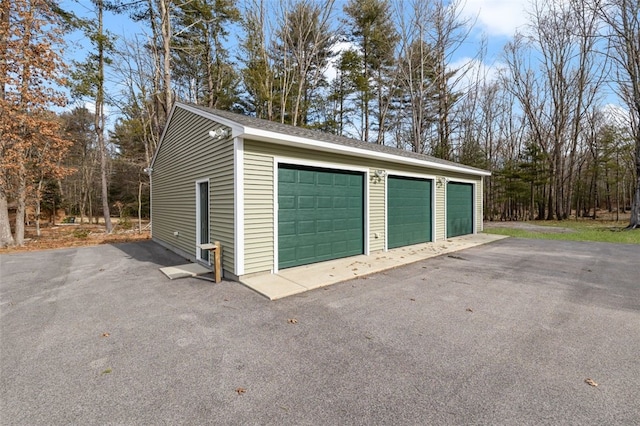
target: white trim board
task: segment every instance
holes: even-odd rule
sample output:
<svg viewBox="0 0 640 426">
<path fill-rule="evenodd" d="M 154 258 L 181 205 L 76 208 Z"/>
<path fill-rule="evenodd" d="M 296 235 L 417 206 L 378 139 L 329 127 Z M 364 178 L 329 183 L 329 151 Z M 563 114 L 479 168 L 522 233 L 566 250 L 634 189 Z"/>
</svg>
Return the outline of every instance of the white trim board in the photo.
<svg viewBox="0 0 640 426">
<path fill-rule="evenodd" d="M 234 250 L 235 254 L 234 265 L 234 275 L 239 276 L 244 275 L 245 271 L 245 225 L 244 221 L 245 217 L 244 190 L 244 139 L 237 137 L 234 140 Z"/>
</svg>

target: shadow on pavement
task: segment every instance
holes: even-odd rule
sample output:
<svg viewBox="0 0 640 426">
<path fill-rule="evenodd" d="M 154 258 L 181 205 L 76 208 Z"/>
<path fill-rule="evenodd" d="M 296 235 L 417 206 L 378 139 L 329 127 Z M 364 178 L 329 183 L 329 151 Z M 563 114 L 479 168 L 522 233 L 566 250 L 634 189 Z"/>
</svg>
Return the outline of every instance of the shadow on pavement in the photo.
<svg viewBox="0 0 640 426">
<path fill-rule="evenodd" d="M 172 266 L 185 263 L 191 261 L 165 248 L 151 240 L 146 241 L 112 244 L 111 245 L 115 248 L 119 249 L 131 258 L 141 262 L 145 262 L 157 264 L 159 267 Z"/>
</svg>

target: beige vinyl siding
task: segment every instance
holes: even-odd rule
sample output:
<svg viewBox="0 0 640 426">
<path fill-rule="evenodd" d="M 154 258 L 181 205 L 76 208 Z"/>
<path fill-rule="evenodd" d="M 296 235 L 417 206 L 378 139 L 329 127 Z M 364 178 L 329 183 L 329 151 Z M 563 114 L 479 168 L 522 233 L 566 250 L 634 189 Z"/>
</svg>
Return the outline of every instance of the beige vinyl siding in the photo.
<svg viewBox="0 0 640 426">
<path fill-rule="evenodd" d="M 385 183 L 385 176 L 377 177 L 375 173 L 377 169 L 371 169 L 369 180 L 369 224 L 370 228 L 369 237 L 370 252 L 384 250 L 385 246 L 385 220 L 386 216 Z M 377 233 L 378 238 L 375 237 Z"/>
<path fill-rule="evenodd" d="M 274 263 L 274 205 L 273 156 L 258 153 L 247 150 L 247 141 L 245 141 L 244 166 L 244 207 L 245 213 L 244 217 L 245 237 L 245 274 L 263 271 L 272 271 Z"/>
<path fill-rule="evenodd" d="M 484 186 L 484 178 L 480 176 L 480 181 L 476 185 L 476 203 L 475 207 L 476 211 L 476 232 L 483 232 L 483 218 L 484 210 L 483 212 Z"/>
<path fill-rule="evenodd" d="M 233 170 L 234 160 L 233 141 L 228 139 L 215 142 L 207 133 L 220 126 L 210 120 L 177 107 L 173 114 L 170 125 L 165 134 L 153 166 L 152 179 L 152 228 L 153 238 L 189 255 L 193 261 L 196 256 L 196 187 L 194 183 L 198 180 L 209 179 L 210 204 L 210 239 L 221 241 L 223 269 L 234 273 L 234 189 Z M 174 236 L 174 232 L 178 232 L 179 236 Z"/>
<path fill-rule="evenodd" d="M 439 174 L 434 183 L 435 187 L 435 227 L 436 231 L 434 240 L 439 241 L 444 240 L 446 237 L 446 185 L 444 181 L 446 177 Z"/>
</svg>

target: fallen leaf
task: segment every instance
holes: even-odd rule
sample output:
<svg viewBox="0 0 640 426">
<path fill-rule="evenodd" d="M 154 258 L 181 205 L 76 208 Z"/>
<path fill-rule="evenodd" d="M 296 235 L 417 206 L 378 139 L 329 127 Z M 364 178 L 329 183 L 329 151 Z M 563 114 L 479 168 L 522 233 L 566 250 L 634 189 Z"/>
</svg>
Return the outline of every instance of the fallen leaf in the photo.
<svg viewBox="0 0 640 426">
<path fill-rule="evenodd" d="M 411 301 L 415 301 L 417 299 L 413 298 L 408 299 Z"/>
<path fill-rule="evenodd" d="M 102 268 L 100 269 L 99 270 L 99 271 L 103 271 L 106 269 Z"/>
<path fill-rule="evenodd" d="M 290 318 L 289 320 L 288 318 L 288 323 L 293 324 L 297 324 L 298 322 L 299 321 L 295 318 Z"/>
<path fill-rule="evenodd" d="M 109 337 L 110 335 L 110 333 L 106 332 L 102 334 L 102 337 Z"/>
<path fill-rule="evenodd" d="M 596 387 L 599 385 L 593 380 L 594 379 L 588 378 L 586 380 L 585 378 L 585 383 L 586 383 L 591 386 Z"/>
<path fill-rule="evenodd" d="M 238 395 L 242 395 L 242 394 L 246 393 L 246 389 L 241 387 L 238 387 L 235 391 Z"/>
<path fill-rule="evenodd" d="M 226 302 L 227 302 L 230 300 L 226 298 L 224 299 L 222 300 Z"/>
<path fill-rule="evenodd" d="M 454 259 L 461 260 L 468 260 L 464 258 L 463 257 L 455 255 L 448 255 L 447 257 Z"/>
<path fill-rule="evenodd" d="M 473 309 L 471 308 L 466 308 L 466 311 L 469 312 L 473 312 Z"/>
<path fill-rule="evenodd" d="M 102 375 L 107 374 L 108 374 L 112 373 L 112 369 L 110 368 L 107 369 L 101 372 Z"/>
</svg>

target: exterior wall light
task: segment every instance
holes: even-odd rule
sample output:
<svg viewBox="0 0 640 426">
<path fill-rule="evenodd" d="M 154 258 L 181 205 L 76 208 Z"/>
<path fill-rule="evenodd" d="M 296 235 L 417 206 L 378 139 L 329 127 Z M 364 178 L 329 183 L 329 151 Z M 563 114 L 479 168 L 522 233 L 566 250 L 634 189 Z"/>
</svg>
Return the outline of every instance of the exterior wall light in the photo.
<svg viewBox="0 0 640 426">
<path fill-rule="evenodd" d="M 219 129 L 211 130 L 208 132 L 209 136 L 217 140 L 223 139 L 223 138 L 228 136 L 228 132 L 227 130 L 222 128 L 217 128 Z"/>
</svg>

